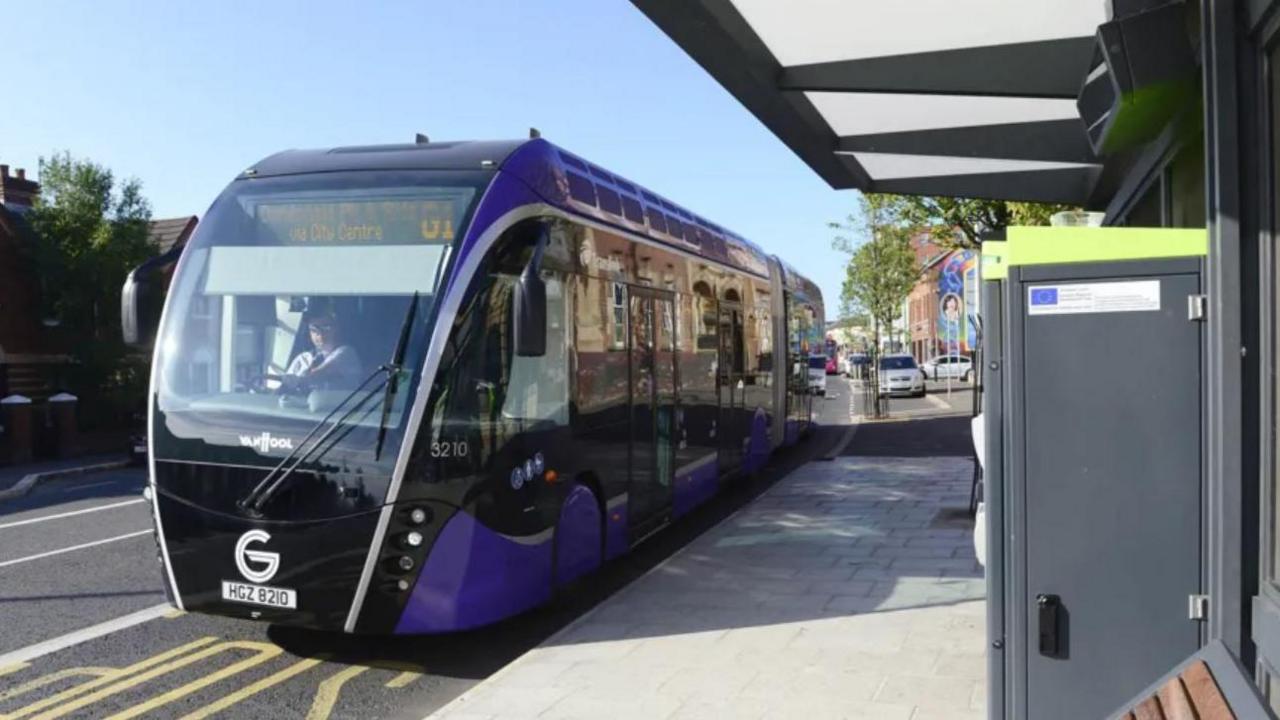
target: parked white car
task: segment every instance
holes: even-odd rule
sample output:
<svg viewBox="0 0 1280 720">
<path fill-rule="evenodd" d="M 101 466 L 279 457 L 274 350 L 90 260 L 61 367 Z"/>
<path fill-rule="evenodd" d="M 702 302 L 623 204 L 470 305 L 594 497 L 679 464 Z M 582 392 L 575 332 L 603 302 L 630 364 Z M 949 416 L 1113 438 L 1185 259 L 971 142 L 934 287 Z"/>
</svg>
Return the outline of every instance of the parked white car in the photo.
<svg viewBox="0 0 1280 720">
<path fill-rule="evenodd" d="M 827 357 L 824 355 L 813 355 L 808 357 L 808 373 L 810 392 L 817 395 L 825 396 L 827 377 L 826 379 Z"/>
<path fill-rule="evenodd" d="M 908 394 L 916 396 L 924 396 L 926 392 L 924 377 L 912 356 L 908 354 L 896 354 L 881 357 L 879 364 L 879 387 L 880 393 L 885 395 L 902 394 Z"/>
<path fill-rule="evenodd" d="M 846 377 L 861 377 L 862 371 L 865 369 L 869 362 L 868 356 L 864 353 L 848 353 L 840 359 L 840 369 L 842 374 Z"/>
<path fill-rule="evenodd" d="M 970 358 L 962 355 L 942 355 L 933 357 L 921 365 L 921 369 L 928 378 L 936 380 L 950 378 L 962 380 L 967 382 L 973 379 L 973 366 Z"/>
</svg>

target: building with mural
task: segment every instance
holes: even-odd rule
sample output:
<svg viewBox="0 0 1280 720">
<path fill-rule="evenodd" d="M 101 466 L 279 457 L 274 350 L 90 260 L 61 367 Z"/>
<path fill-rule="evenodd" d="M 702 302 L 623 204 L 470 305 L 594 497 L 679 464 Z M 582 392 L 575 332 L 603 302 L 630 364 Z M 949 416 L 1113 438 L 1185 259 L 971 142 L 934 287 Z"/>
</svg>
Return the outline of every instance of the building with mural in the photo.
<svg viewBox="0 0 1280 720">
<path fill-rule="evenodd" d="M 971 354 L 978 344 L 979 276 L 980 257 L 978 252 L 973 250 L 956 250 L 946 256 L 937 267 L 937 352 L 953 354 Z"/>
<path fill-rule="evenodd" d="M 972 250 L 945 250 L 926 234 L 917 237 L 913 243 L 922 274 L 905 301 L 905 324 L 909 352 L 922 362 L 938 354 L 954 353 L 969 354 L 978 345 L 979 254 Z"/>
</svg>

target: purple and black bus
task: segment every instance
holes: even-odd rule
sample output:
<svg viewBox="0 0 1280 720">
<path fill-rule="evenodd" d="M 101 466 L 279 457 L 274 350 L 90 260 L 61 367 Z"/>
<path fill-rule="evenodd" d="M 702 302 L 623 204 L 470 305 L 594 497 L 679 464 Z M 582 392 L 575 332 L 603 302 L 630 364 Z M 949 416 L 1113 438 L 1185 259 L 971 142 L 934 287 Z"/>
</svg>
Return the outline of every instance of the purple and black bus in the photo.
<svg viewBox="0 0 1280 720">
<path fill-rule="evenodd" d="M 744 239 L 627 180 L 539 139 L 515 142 L 426 143 L 282 152 L 241 173 L 213 204 L 182 254 L 160 313 L 156 290 L 137 272 L 125 288 L 125 314 L 134 325 L 158 315 L 149 399 L 149 481 L 158 545 L 171 602 L 186 610 L 358 633 L 438 633 L 482 626 L 532 608 L 710 498 L 725 482 L 760 467 L 775 448 L 797 441 L 811 424 L 807 353 L 822 351 L 823 305 L 817 286 Z"/>
</svg>

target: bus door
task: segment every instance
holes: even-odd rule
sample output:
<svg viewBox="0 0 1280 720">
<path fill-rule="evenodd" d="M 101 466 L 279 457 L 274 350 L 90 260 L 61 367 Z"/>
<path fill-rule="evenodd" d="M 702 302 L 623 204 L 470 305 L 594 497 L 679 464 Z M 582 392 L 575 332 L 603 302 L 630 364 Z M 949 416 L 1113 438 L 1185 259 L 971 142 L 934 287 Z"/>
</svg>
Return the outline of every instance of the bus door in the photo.
<svg viewBox="0 0 1280 720">
<path fill-rule="evenodd" d="M 742 465 L 744 445 L 748 430 L 744 397 L 746 390 L 745 386 L 742 311 L 740 304 L 721 301 L 719 312 L 719 345 L 720 349 L 717 374 L 717 382 L 719 398 L 719 415 L 717 432 L 719 440 L 719 467 L 721 475 L 738 469 Z"/>
<path fill-rule="evenodd" d="M 630 325 L 631 457 L 628 492 L 628 524 L 632 541 L 638 541 L 669 520 L 672 504 L 675 449 L 676 395 L 674 297 L 670 294 L 632 286 L 630 294 Z"/>
</svg>

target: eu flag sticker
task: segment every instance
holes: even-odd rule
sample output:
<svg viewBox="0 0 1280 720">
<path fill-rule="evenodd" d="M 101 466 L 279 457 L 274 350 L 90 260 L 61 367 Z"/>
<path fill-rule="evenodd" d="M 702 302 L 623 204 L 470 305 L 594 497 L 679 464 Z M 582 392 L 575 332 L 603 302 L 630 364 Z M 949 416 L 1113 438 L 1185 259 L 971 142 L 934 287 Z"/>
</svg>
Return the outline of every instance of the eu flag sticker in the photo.
<svg viewBox="0 0 1280 720">
<path fill-rule="evenodd" d="M 1058 288 L 1055 287 L 1051 288 L 1033 288 L 1030 294 L 1030 301 L 1032 306 L 1053 306 L 1058 304 Z"/>
</svg>

